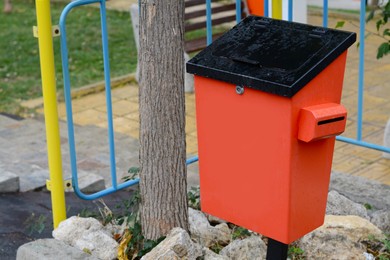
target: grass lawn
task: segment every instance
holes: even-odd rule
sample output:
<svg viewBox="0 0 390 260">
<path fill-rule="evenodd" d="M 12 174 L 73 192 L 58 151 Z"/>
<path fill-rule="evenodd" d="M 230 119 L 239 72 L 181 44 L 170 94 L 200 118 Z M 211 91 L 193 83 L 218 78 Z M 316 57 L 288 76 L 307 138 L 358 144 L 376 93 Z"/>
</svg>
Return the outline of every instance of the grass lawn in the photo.
<svg viewBox="0 0 390 260">
<path fill-rule="evenodd" d="M 0 112 L 16 114 L 20 112 L 19 101 L 38 97 L 42 95 L 40 73 L 38 39 L 33 37 L 32 26 L 36 25 L 36 16 L 34 0 L 12 0 L 13 12 L 9 14 L 0 13 Z M 68 16 L 67 29 L 69 56 L 69 64 L 72 88 L 75 88 L 103 80 L 103 67 L 99 8 L 85 6 L 72 10 Z M 107 22 L 109 38 L 111 77 L 121 76 L 135 71 L 137 60 L 137 56 L 129 12 L 107 11 Z M 54 45 L 57 85 L 57 89 L 63 89 L 59 36 L 52 40 Z M 56 2 L 51 4 L 53 26 L 58 23 L 60 14 L 67 2 Z M 0 1 L 0 12 L 3 8 L 3 1 Z"/>
</svg>

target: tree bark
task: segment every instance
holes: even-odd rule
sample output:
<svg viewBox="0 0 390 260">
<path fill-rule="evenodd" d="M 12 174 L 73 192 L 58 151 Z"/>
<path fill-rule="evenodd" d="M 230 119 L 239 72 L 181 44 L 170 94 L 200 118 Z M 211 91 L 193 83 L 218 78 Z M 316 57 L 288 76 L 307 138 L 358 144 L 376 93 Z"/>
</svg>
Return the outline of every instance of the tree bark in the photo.
<svg viewBox="0 0 390 260">
<path fill-rule="evenodd" d="M 140 78 L 140 156 L 141 223 L 144 237 L 148 239 L 156 239 L 167 234 L 174 227 L 181 227 L 188 230 L 188 216 L 186 192 L 187 188 L 186 174 L 185 125 L 184 66 L 184 1 L 170 0 L 141 0 L 140 25 L 140 47 L 139 52 Z"/>
</svg>

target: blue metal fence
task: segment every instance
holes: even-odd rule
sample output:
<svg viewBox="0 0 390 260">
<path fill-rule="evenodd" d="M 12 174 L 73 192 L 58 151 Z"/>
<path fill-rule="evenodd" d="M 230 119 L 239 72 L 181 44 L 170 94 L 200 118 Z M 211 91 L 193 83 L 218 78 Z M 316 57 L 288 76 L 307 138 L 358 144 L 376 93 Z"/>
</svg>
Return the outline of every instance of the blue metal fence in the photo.
<svg viewBox="0 0 390 260">
<path fill-rule="evenodd" d="M 365 59 L 364 61 L 365 49 L 365 29 L 366 5 L 366 1 L 361 1 L 360 12 L 360 33 L 359 60 L 359 73 L 358 86 L 357 123 L 357 127 L 356 138 L 350 138 L 342 136 L 337 136 L 337 140 L 355 145 L 390 153 L 390 148 L 376 144 L 366 142 L 362 140 L 363 120 L 363 108 L 364 86 L 364 67 Z M 328 0 L 323 0 L 323 26 L 328 28 Z M 288 20 L 291 21 L 293 20 L 293 0 L 288 0 Z M 269 18 L 269 2 L 273 3 L 272 0 L 264 0 L 264 15 Z M 211 0 L 206 0 L 207 12 L 209 14 L 211 14 L 211 9 L 209 9 L 211 5 Z M 241 10 L 237 8 L 236 13 L 237 21 L 241 16 Z M 207 15 L 207 24 L 211 26 L 211 15 Z M 208 28 L 207 33 L 207 39 L 211 38 L 211 28 Z M 241 6 L 241 0 L 236 0 L 236 6 Z"/>
<path fill-rule="evenodd" d="M 105 0 L 77 0 L 67 5 L 61 15 L 60 19 L 61 41 L 61 49 L 64 84 L 65 99 L 68 129 L 70 156 L 72 175 L 72 181 L 75 193 L 82 199 L 91 200 L 96 199 L 124 188 L 129 187 L 138 183 L 139 179 L 130 180 L 119 184 L 117 182 L 115 162 L 114 132 L 113 127 L 110 79 L 110 69 L 108 53 L 108 41 L 106 21 L 106 13 Z M 107 109 L 108 133 L 112 186 L 104 190 L 91 194 L 85 194 L 80 191 L 78 184 L 77 163 L 74 134 L 70 81 L 68 59 L 68 53 L 66 37 L 66 19 L 69 12 L 76 7 L 93 3 L 99 3 L 100 7 L 102 38 L 104 69 L 106 101 Z M 357 129 L 357 136 L 355 139 L 341 136 L 337 137 L 337 140 L 364 147 L 390 153 L 390 148 L 367 142 L 362 140 L 363 116 L 364 75 L 365 17 L 365 1 L 361 1 L 360 14 L 360 41 L 358 98 Z M 211 0 L 206 0 L 207 45 L 212 43 L 212 19 Z M 328 0 L 323 0 L 323 26 L 328 27 Z M 241 19 L 241 0 L 236 0 L 236 20 L 238 23 Z M 288 0 L 288 20 L 293 21 L 293 0 Z M 269 1 L 264 0 L 264 12 L 265 16 L 269 16 Z M 187 159 L 187 165 L 198 161 L 198 156 Z"/>
</svg>

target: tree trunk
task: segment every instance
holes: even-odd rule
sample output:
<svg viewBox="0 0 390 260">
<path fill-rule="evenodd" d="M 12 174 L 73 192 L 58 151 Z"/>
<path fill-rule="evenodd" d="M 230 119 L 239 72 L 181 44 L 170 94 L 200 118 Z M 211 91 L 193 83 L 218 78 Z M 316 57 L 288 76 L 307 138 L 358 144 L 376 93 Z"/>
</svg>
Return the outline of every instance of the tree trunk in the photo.
<svg viewBox="0 0 390 260">
<path fill-rule="evenodd" d="M 156 239 L 167 234 L 173 227 L 181 227 L 188 230 L 188 214 L 186 193 L 187 189 L 186 176 L 185 124 L 184 67 L 184 43 L 183 39 L 184 31 L 184 1 L 170 0 L 141 0 L 140 25 L 140 47 L 139 51 L 140 81 L 140 158 L 141 221 L 143 234 L 146 239 Z"/>
</svg>

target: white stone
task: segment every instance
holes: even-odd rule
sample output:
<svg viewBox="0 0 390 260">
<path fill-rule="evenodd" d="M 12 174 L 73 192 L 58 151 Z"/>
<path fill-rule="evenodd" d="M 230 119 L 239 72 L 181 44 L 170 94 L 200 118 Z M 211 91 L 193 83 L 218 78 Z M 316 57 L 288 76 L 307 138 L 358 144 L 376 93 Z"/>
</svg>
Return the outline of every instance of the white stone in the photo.
<svg viewBox="0 0 390 260">
<path fill-rule="evenodd" d="M 306 259 L 338 259 L 342 260 L 353 259 L 365 259 L 363 255 L 366 250 L 365 246 L 359 242 L 371 236 L 377 237 L 379 239 L 383 239 L 384 237 L 381 231 L 375 226 L 367 220 L 357 216 L 340 216 L 326 215 L 324 225 L 300 239 L 297 244 L 305 253 Z"/>
<path fill-rule="evenodd" d="M 17 175 L 7 171 L 1 171 L 0 174 L 0 193 L 17 192 L 19 191 L 19 178 Z"/>
<path fill-rule="evenodd" d="M 265 259 L 266 255 L 267 248 L 265 244 L 260 237 L 253 235 L 252 236 L 241 240 L 235 240 L 227 246 L 221 250 L 220 254 L 227 257 L 230 259 L 250 260 L 253 259 Z"/>
<path fill-rule="evenodd" d="M 81 260 L 97 260 L 99 259 L 67 244 L 61 241 L 54 239 L 41 239 L 25 244 L 18 248 L 17 253 L 16 260 L 58 260 L 62 259 Z"/>
<path fill-rule="evenodd" d="M 390 209 L 390 186 L 384 184 L 377 181 L 368 179 L 360 176 L 356 176 L 340 173 L 332 172 L 330 186 L 330 190 L 335 190 L 342 195 L 357 203 L 364 204 L 366 203 L 371 205 L 375 210 L 386 209 Z"/>
<path fill-rule="evenodd" d="M 380 210 L 373 213 L 371 218 L 371 222 L 384 232 L 386 234 L 390 234 L 390 211 L 388 210 Z"/>
<path fill-rule="evenodd" d="M 74 216 L 62 222 L 61 222 L 57 229 L 53 230 L 53 237 L 64 242 L 81 250 L 87 249 L 95 256 L 101 259 L 115 259 L 117 256 L 117 252 L 118 244 L 112 237 L 110 233 L 106 231 L 102 224 L 97 220 L 93 218 L 82 218 Z"/>
<path fill-rule="evenodd" d="M 188 233 L 184 230 L 180 228 L 173 228 L 169 233 L 165 239 L 147 254 L 142 257 L 141 260 L 153 260 L 178 259 L 195 260 L 202 255 L 202 248 L 199 244 L 192 242 L 190 237 Z"/>
<path fill-rule="evenodd" d="M 384 133 L 384 146 L 388 148 L 390 148 L 390 119 L 389 119 L 386 125 Z M 390 159 L 390 153 L 385 153 L 384 151 L 383 156 L 384 158 L 389 159 Z"/>
<path fill-rule="evenodd" d="M 362 205 L 354 202 L 344 196 L 341 195 L 336 191 L 333 190 L 328 193 L 328 200 L 327 204 L 326 213 L 328 215 L 354 215 L 362 217 L 366 219 L 369 219 L 366 208 Z"/>
<path fill-rule="evenodd" d="M 217 254 L 209 249 L 205 247 L 203 249 L 203 259 L 206 260 L 228 260 L 230 259 L 226 256 L 224 256 Z"/>
<path fill-rule="evenodd" d="M 211 226 L 206 217 L 202 212 L 189 208 L 188 215 L 189 213 L 189 221 L 191 238 L 205 247 L 209 247 L 215 244 L 218 244 L 223 246 L 228 244 L 231 240 L 231 231 L 225 222 L 216 226 L 215 227 Z"/>
<path fill-rule="evenodd" d="M 224 220 L 209 214 L 204 214 L 208 217 L 207 218 L 211 225 L 215 225 L 224 223 L 228 223 Z"/>
</svg>

